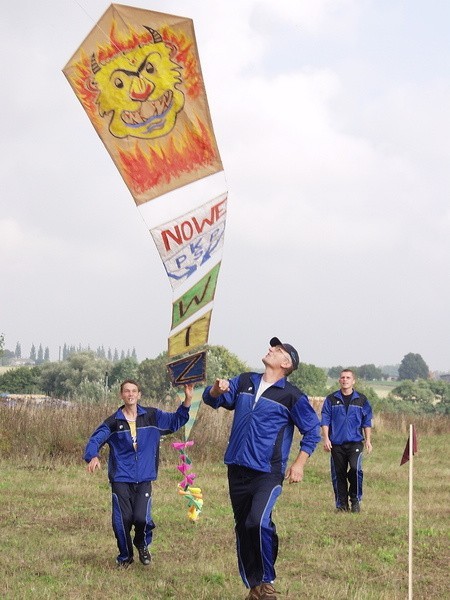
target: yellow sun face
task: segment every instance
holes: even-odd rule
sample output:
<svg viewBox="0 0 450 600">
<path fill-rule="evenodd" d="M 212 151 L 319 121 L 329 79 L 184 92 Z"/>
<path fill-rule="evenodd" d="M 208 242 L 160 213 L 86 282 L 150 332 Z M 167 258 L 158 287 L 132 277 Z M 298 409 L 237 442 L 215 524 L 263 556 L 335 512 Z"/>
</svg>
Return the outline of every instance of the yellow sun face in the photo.
<svg viewBox="0 0 450 600">
<path fill-rule="evenodd" d="M 162 42 L 146 44 L 112 58 L 107 64 L 97 67 L 94 77 L 94 84 L 98 90 L 97 102 L 100 116 L 111 116 L 109 128 L 112 135 L 119 138 L 131 137 L 151 139 L 166 135 L 174 128 L 178 113 L 184 108 L 184 95 L 176 86 L 181 83 L 180 66 L 171 60 L 170 49 Z"/>
</svg>

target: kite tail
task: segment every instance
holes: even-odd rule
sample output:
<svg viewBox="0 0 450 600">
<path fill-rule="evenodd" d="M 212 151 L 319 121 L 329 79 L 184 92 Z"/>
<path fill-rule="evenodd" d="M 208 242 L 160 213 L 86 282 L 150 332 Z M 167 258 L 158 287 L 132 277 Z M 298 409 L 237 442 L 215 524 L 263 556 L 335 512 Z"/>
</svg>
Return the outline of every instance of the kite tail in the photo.
<svg viewBox="0 0 450 600">
<path fill-rule="evenodd" d="M 194 426 L 197 420 L 199 410 L 201 403 L 201 395 L 203 391 L 203 388 L 197 388 L 194 393 L 189 413 L 189 418 L 188 422 L 184 425 L 184 441 L 188 442 Z"/>
<path fill-rule="evenodd" d="M 184 478 L 182 481 L 178 483 L 178 493 L 186 498 L 188 509 L 187 515 L 190 521 L 193 522 L 197 521 L 202 510 L 203 502 L 203 498 L 201 488 L 192 485 L 196 477 L 196 473 L 190 473 L 192 462 L 185 451 L 185 448 L 193 445 L 195 441 L 188 441 L 184 442 L 178 442 L 172 443 L 172 447 L 179 451 L 179 456 L 180 462 L 177 468 L 182 474 Z"/>
</svg>

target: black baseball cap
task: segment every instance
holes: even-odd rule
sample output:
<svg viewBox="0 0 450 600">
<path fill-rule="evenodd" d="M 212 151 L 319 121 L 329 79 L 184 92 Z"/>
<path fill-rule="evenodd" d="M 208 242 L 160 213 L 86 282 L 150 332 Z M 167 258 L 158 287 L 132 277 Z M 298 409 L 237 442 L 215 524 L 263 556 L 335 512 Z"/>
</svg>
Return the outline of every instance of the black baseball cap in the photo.
<svg viewBox="0 0 450 600">
<path fill-rule="evenodd" d="M 292 361 L 293 371 L 297 369 L 299 365 L 299 355 L 296 349 L 290 344 L 281 342 L 278 337 L 273 337 L 269 343 L 271 347 L 280 346 L 290 355 Z"/>
</svg>

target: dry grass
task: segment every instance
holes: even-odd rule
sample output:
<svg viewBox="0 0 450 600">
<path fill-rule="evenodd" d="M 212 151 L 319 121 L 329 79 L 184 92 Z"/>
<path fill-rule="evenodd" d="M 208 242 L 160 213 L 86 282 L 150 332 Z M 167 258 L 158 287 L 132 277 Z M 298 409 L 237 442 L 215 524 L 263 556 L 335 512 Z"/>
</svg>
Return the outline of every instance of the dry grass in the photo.
<svg viewBox="0 0 450 600">
<path fill-rule="evenodd" d="M 192 434 L 196 442 L 190 453 L 205 499 L 204 510 L 197 525 L 187 521 L 185 501 L 175 491 L 181 474 L 176 470 L 177 454 L 170 445 L 177 435 L 166 438 L 162 443 L 160 476 L 154 487 L 153 515 L 157 525 L 152 548 L 153 562 L 148 569 L 137 563 L 124 572 L 114 569 L 116 549 L 110 522 L 110 494 L 105 472 L 88 475 L 80 458 L 86 438 L 99 421 L 112 411 L 112 406 L 78 408 L 61 414 L 58 409 L 28 413 L 1 408 L 1 529 L 0 597 L 5 600 L 29 599 L 112 600 L 170 600 L 240 600 L 246 595 L 237 570 L 232 516 L 227 493 L 226 472 L 221 460 L 227 437 L 231 413 L 202 408 Z M 281 591 L 280 600 L 318 599 L 349 600 L 403 600 L 407 597 L 408 531 L 408 466 L 398 466 L 407 439 L 407 424 L 399 416 L 377 416 L 374 429 L 374 451 L 365 461 L 365 495 L 362 514 L 334 514 L 327 455 L 319 447 L 309 462 L 303 484 L 286 486 L 273 514 L 280 537 L 277 586 Z M 414 598 L 446 599 L 448 579 L 448 497 L 445 443 L 449 420 L 415 422 L 419 436 L 419 455 L 415 457 L 414 516 Z M 13 430 L 14 448 L 9 447 Z"/>
</svg>

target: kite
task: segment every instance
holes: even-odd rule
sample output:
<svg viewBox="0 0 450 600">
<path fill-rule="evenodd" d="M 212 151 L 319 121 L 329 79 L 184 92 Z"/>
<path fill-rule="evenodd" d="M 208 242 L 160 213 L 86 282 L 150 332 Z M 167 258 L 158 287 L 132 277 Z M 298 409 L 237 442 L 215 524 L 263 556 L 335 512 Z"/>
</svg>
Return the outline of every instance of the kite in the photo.
<svg viewBox="0 0 450 600">
<path fill-rule="evenodd" d="M 183 479 L 178 485 L 178 490 L 179 494 L 183 495 L 187 501 L 188 509 L 187 516 L 191 522 L 196 522 L 202 510 L 203 504 L 203 497 L 201 488 L 192 486 L 197 474 L 189 473 L 192 463 L 185 450 L 187 447 L 191 446 L 195 443 L 191 440 L 186 442 L 178 442 L 172 443 L 172 447 L 179 451 L 180 463 L 177 468 L 183 474 Z"/>
<path fill-rule="evenodd" d="M 201 69 L 192 19 L 118 4 L 111 4 L 64 67 L 63 72 L 125 182 L 154 241 L 172 287 L 172 317 L 168 343 L 168 355 L 173 361 L 167 366 L 171 380 L 174 386 L 205 381 L 205 347 L 208 341 L 214 297 L 221 263 L 227 210 L 227 188 L 223 168 L 213 130 Z"/>
<path fill-rule="evenodd" d="M 213 129 L 200 64 L 192 19 L 118 4 L 111 4 L 64 67 L 63 72 L 127 186 L 157 248 L 172 288 L 172 317 L 168 343 L 168 355 L 173 361 L 167 365 L 172 384 L 176 386 L 206 381 L 206 352 L 215 293 L 222 257 L 227 210 L 227 185 Z M 177 468 L 185 475 L 177 490 L 188 500 L 189 518 L 196 521 L 203 504 L 201 489 L 192 486 L 196 474 L 189 473 L 191 463 L 184 448 L 194 443 L 187 441 L 200 401 L 191 408 L 191 418 L 185 430 L 186 442 L 172 444 L 180 451 L 181 463 Z"/>
</svg>

